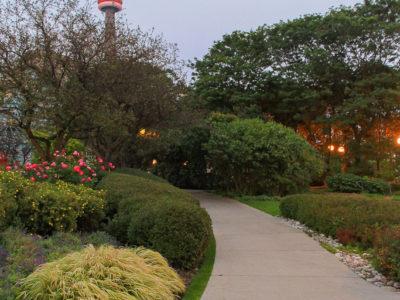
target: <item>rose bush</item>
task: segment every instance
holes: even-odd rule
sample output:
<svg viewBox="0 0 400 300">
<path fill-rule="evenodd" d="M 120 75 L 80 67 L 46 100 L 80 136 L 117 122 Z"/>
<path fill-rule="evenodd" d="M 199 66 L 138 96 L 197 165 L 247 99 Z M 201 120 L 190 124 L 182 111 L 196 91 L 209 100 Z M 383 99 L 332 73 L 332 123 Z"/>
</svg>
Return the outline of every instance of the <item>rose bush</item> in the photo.
<svg viewBox="0 0 400 300">
<path fill-rule="evenodd" d="M 115 166 L 110 162 L 106 162 L 102 157 L 92 158 L 87 158 L 78 151 L 74 151 L 71 155 L 67 155 L 66 150 L 54 152 L 52 161 L 45 161 L 34 163 L 29 162 L 22 166 L 17 163 L 5 166 L 4 170 L 7 172 L 15 171 L 20 172 L 24 177 L 29 178 L 32 182 L 43 181 L 55 182 L 59 180 L 71 183 L 80 184 L 93 187 L 109 172 L 115 169 Z"/>
</svg>

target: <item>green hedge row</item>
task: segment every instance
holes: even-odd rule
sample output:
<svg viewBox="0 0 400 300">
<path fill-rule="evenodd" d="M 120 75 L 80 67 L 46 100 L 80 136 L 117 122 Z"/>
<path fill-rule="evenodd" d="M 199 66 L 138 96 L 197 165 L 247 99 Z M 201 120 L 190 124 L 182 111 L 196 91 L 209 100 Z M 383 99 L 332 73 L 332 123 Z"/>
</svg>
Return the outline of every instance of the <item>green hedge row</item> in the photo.
<svg viewBox="0 0 400 300">
<path fill-rule="evenodd" d="M 367 195 L 355 194 L 308 194 L 294 195 L 283 198 L 280 206 L 282 214 L 285 217 L 297 220 L 306 225 L 310 228 L 330 236 L 335 237 L 343 244 L 351 244 L 365 248 L 374 248 L 378 265 L 384 273 L 395 279 L 400 280 L 400 202 L 380 197 L 372 197 Z"/>
<path fill-rule="evenodd" d="M 209 242 L 212 233 L 210 217 L 189 194 L 166 183 L 142 177 L 118 173 L 114 173 L 103 179 L 98 188 L 105 189 L 107 202 L 106 213 L 110 219 L 109 232 L 122 242 L 134 246 L 143 246 L 160 252 L 175 267 L 183 269 L 192 269 L 198 266 L 202 259 Z"/>
<path fill-rule="evenodd" d="M 328 178 L 327 183 L 330 190 L 334 192 L 355 193 L 361 193 L 384 194 L 388 194 L 390 191 L 390 185 L 383 180 L 375 178 L 362 177 L 352 174 L 338 174 Z"/>
</svg>

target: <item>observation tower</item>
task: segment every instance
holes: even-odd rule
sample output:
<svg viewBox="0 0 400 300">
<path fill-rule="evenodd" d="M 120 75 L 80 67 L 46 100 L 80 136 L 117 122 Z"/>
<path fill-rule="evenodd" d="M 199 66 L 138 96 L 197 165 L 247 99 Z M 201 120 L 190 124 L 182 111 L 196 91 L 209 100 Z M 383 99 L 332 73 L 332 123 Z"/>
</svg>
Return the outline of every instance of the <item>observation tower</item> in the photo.
<svg viewBox="0 0 400 300">
<path fill-rule="evenodd" d="M 105 25 L 106 39 L 111 43 L 109 44 L 114 44 L 115 36 L 116 36 L 115 23 L 115 14 L 122 10 L 123 6 L 123 0 L 98 0 L 98 7 L 105 15 Z"/>
</svg>

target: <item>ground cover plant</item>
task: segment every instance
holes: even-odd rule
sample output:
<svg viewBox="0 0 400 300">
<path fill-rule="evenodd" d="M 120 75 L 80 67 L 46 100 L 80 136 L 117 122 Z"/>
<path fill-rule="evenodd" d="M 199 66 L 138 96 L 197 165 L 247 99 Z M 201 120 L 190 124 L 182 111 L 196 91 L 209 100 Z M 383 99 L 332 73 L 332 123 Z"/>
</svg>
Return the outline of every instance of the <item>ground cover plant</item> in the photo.
<svg viewBox="0 0 400 300">
<path fill-rule="evenodd" d="M 400 270 L 398 229 L 400 224 L 400 202 L 394 200 L 390 197 L 374 196 L 359 194 L 326 193 L 324 194 L 304 194 L 288 196 L 282 199 L 280 208 L 283 216 L 289 218 L 297 220 L 314 230 L 336 238 L 345 245 L 356 246 L 362 249 L 373 249 L 377 266 L 384 274 L 394 279 L 399 280 L 399 274 Z"/>
<path fill-rule="evenodd" d="M 144 248 L 128 249 L 119 249 L 109 246 L 102 246 L 98 248 L 89 246 L 83 250 L 69 254 L 63 258 L 43 265 L 22 281 L 19 299 L 47 299 L 51 298 L 60 299 L 81 299 L 150 300 L 173 300 L 185 291 L 185 285 L 176 272 L 168 266 L 167 261 L 158 253 Z"/>
<path fill-rule="evenodd" d="M 0 233 L 0 268 L 1 272 L 0 281 L 0 299 L 9 300 L 15 299 L 19 289 L 19 282 L 35 270 L 40 265 L 44 263 L 53 261 L 62 257 L 71 252 L 81 250 L 86 246 L 90 244 L 95 246 L 106 245 L 119 245 L 116 240 L 105 232 L 96 232 L 84 234 L 68 233 L 57 233 L 47 238 L 37 235 L 28 234 L 20 229 L 10 228 Z"/>
<path fill-rule="evenodd" d="M 198 266 L 203 258 L 212 234 L 210 217 L 189 194 L 166 183 L 132 175 L 113 173 L 108 176 L 99 184 L 99 188 L 105 190 L 107 203 L 106 214 L 110 219 L 109 232 L 115 235 L 119 241 L 134 246 L 141 245 L 160 252 L 174 267 L 182 269 L 192 269 Z"/>
</svg>

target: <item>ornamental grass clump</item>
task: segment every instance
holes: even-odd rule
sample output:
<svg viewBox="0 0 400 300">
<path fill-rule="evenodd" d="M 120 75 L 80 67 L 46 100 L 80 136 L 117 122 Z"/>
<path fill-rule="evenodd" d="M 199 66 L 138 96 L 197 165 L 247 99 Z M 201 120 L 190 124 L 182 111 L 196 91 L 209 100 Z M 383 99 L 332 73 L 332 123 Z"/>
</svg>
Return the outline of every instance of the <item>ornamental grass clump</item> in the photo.
<svg viewBox="0 0 400 300">
<path fill-rule="evenodd" d="M 110 299 L 117 300 L 174 300 L 185 291 L 185 285 L 177 273 L 169 267 L 167 261 L 158 253 L 144 248 L 128 249 L 117 249 L 110 246 L 103 246 L 97 249 L 92 246 L 88 247 L 80 252 L 75 252 L 57 261 L 43 265 L 21 282 L 21 291 L 16 299 L 35 299 L 39 300 L 52 299 L 93 299 L 106 300 Z"/>
</svg>

